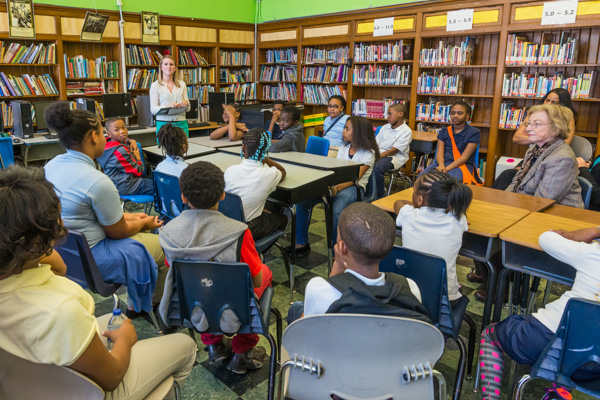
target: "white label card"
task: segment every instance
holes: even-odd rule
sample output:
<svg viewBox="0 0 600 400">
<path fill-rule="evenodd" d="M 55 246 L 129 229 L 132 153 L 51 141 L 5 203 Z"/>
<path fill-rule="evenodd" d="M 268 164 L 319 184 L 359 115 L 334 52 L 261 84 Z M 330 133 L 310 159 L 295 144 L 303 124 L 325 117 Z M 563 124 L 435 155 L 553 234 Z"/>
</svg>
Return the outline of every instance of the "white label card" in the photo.
<svg viewBox="0 0 600 400">
<path fill-rule="evenodd" d="M 447 20 L 446 31 L 454 31 L 471 30 L 473 26 L 473 17 L 474 9 L 461 9 L 463 10 L 451 11 L 447 12 Z"/>
<path fill-rule="evenodd" d="M 394 21 L 394 17 L 389 17 L 385 18 L 374 19 L 374 26 L 373 35 L 374 37 L 383 36 L 393 35 Z"/>
<path fill-rule="evenodd" d="M 576 19 L 578 4 L 578 0 L 564 0 L 562 1 L 544 2 L 541 24 L 542 25 L 568 24 L 575 23 Z"/>
</svg>

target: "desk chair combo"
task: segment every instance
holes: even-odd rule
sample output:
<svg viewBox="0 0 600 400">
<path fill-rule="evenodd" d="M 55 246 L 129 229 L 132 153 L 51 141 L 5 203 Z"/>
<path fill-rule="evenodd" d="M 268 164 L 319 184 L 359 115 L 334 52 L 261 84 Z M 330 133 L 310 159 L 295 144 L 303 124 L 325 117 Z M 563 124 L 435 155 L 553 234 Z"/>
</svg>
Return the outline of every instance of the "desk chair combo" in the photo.
<svg viewBox="0 0 600 400">
<path fill-rule="evenodd" d="M 391 191 L 394 180 L 400 180 L 403 184 L 403 188 L 410 187 L 412 187 L 412 182 L 410 178 L 402 173 L 401 168 L 405 166 L 403 166 L 398 169 L 389 172 L 390 180 L 387 192 L 387 196 L 391 196 Z M 381 127 L 382 126 L 378 126 L 375 132 L 375 136 L 377 136 L 380 131 Z M 407 182 L 409 186 L 405 186 L 405 182 Z"/>
<path fill-rule="evenodd" d="M 152 172 L 155 190 L 155 210 L 160 216 L 161 220 L 165 220 L 165 223 L 178 216 L 185 208 L 181 198 L 181 194 L 178 177 L 155 171 Z"/>
</svg>

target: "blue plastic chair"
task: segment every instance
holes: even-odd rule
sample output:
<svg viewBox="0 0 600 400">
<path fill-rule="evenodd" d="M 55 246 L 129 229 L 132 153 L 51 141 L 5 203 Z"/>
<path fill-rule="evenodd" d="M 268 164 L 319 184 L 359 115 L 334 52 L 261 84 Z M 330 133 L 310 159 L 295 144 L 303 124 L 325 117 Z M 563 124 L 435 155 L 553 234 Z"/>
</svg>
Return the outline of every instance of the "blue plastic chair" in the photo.
<svg viewBox="0 0 600 400">
<path fill-rule="evenodd" d="M 224 334 L 248 334 L 252 333 L 261 335 L 268 339 L 271 348 L 269 374 L 268 399 L 273 399 L 275 384 L 276 364 L 280 352 L 282 329 L 282 320 L 280 312 L 271 306 L 273 294 L 273 287 L 267 287 L 258 303 L 255 298 L 250 271 L 247 264 L 239 263 L 223 263 L 204 261 L 175 260 L 173 263 L 175 284 L 177 285 L 180 311 L 180 326 L 190 327 L 190 335 L 194 336 L 194 331 L 219 335 Z M 234 332 L 222 332 L 220 324 L 220 318 L 224 310 L 232 310 L 240 321 L 239 329 Z M 191 322 L 198 311 L 197 307 L 203 311 L 208 323 L 208 328 L 204 331 L 200 331 Z M 269 331 L 269 321 L 271 311 L 276 317 L 277 343 Z"/>
<path fill-rule="evenodd" d="M 535 364 L 528 375 L 523 375 L 514 389 L 513 399 L 522 399 L 525 386 L 531 380 L 541 378 L 561 386 L 572 388 L 596 398 L 600 400 L 600 378 L 591 381 L 578 383 L 572 380 L 573 373 L 580 367 L 588 362 L 594 362 L 600 364 L 600 303 L 589 300 L 573 298 L 568 301 L 560 324 L 555 335 Z"/>
<path fill-rule="evenodd" d="M 358 195 L 359 193 L 358 200 L 361 201 L 370 203 L 373 201 L 377 200 L 377 188 L 375 182 L 375 175 L 373 169 L 370 176 L 366 187 L 364 196 L 361 195 L 361 192 L 358 187 L 358 183 L 356 183 L 357 187 Z"/>
<path fill-rule="evenodd" d="M 307 141 L 306 146 L 305 152 L 311 154 L 319 155 L 327 157 L 330 145 L 330 141 L 322 137 L 314 136 L 310 136 Z"/>
<path fill-rule="evenodd" d="M 126 195 L 124 196 L 119 196 L 122 202 L 122 206 L 127 202 L 132 202 L 138 204 L 144 204 L 144 211 L 146 214 L 150 210 L 155 199 L 153 195 Z M 144 168 L 144 174 L 146 170 L 146 165 L 143 151 L 144 150 L 140 149 L 140 154 L 141 162 Z"/>
<path fill-rule="evenodd" d="M 14 155 L 12 142 L 12 138 L 8 137 L 4 138 L 0 138 L 0 169 L 4 169 L 11 165 L 15 163 L 14 159 Z"/>
<path fill-rule="evenodd" d="M 454 387 L 454 394 L 453 399 L 458 400 L 461 394 L 463 381 L 465 376 L 465 366 L 467 378 L 471 376 L 475 345 L 476 325 L 470 316 L 465 313 L 469 300 L 467 296 L 462 296 L 452 308 L 448 296 L 446 268 L 446 263 L 443 258 L 435 256 L 398 246 L 394 246 L 392 250 L 380 264 L 380 271 L 400 274 L 416 282 L 421 292 L 422 303 L 427 308 L 429 316 L 433 323 L 441 332 L 450 337 L 458 344 L 460 355 Z M 463 320 L 467 322 L 469 326 L 468 351 L 459 335 L 461 324 Z"/>
<path fill-rule="evenodd" d="M 155 200 L 155 209 L 157 213 L 159 213 L 162 219 L 170 220 L 180 215 L 181 212 L 186 208 L 182 201 L 178 177 L 154 171 L 153 176 L 156 197 Z"/>
<path fill-rule="evenodd" d="M 591 198 L 593 186 L 592 185 L 587 179 L 581 176 L 578 176 L 577 178 L 582 190 L 582 199 L 584 203 L 585 209 L 589 209 Z"/>
<path fill-rule="evenodd" d="M 285 267 L 290 277 L 290 304 L 293 303 L 294 277 L 293 272 L 293 265 L 289 263 L 289 260 L 286 253 L 277 240 L 285 235 L 291 218 L 291 212 L 286 208 L 282 208 L 282 212 L 288 217 L 288 225 L 286 225 L 285 229 L 276 231 L 269 235 L 261 239 L 255 240 L 255 248 L 259 254 L 265 254 L 270 248 L 274 246 L 278 248 L 282 255 Z M 235 220 L 246 223 L 242 200 L 238 195 L 230 193 L 226 193 L 225 199 L 219 202 L 218 209 L 224 215 Z"/>
</svg>

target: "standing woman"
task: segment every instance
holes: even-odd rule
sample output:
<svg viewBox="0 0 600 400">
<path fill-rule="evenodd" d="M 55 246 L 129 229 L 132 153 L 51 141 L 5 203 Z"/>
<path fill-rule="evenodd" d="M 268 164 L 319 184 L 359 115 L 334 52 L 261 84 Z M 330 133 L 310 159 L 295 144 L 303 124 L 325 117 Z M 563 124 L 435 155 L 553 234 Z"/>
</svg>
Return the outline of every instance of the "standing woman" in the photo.
<svg viewBox="0 0 600 400">
<path fill-rule="evenodd" d="M 342 133 L 349 117 L 349 115 L 345 114 L 346 104 L 346 99 L 342 96 L 338 95 L 334 95 L 329 98 L 327 110 L 329 116 L 324 120 L 324 138 L 330 141 L 330 146 L 338 147 L 343 145 Z"/>
<path fill-rule="evenodd" d="M 165 55 L 159 63 L 158 79 L 152 83 L 150 90 L 151 111 L 156 117 L 156 127 L 158 132 L 163 125 L 170 123 L 175 126 L 183 129 L 189 138 L 189 129 L 186 118 L 184 113 L 173 115 L 157 115 L 160 109 L 169 107 L 176 108 L 186 108 L 189 112 L 190 106 L 188 97 L 186 84 L 177 78 L 177 67 L 173 56 Z"/>
</svg>

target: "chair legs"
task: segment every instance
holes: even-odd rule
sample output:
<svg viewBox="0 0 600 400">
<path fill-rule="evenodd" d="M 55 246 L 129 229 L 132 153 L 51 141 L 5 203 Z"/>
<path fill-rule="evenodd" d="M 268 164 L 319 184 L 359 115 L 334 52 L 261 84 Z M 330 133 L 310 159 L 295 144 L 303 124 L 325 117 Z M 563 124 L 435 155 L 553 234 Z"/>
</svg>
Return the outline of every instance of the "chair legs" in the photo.
<svg viewBox="0 0 600 400">
<path fill-rule="evenodd" d="M 271 312 L 274 316 L 275 314 L 276 321 L 276 325 L 277 353 L 277 363 L 280 364 L 281 362 L 281 353 L 282 327 L 282 316 L 280 312 L 277 308 L 271 307 Z"/>
<path fill-rule="evenodd" d="M 118 295 L 115 293 L 113 293 L 112 296 L 114 304 L 113 306 L 113 310 L 116 309 L 120 308 L 120 301 Z"/>
<path fill-rule="evenodd" d="M 290 304 L 293 304 L 294 282 L 293 263 L 290 263 L 289 259 L 286 252 L 284 250 L 278 242 L 274 242 L 274 246 L 278 248 L 282 255 L 282 256 L 287 273 L 288 272 L 290 279 Z"/>
<path fill-rule="evenodd" d="M 398 170 L 399 171 L 392 171 L 390 175 L 390 181 L 388 186 L 387 195 L 388 196 L 392 195 L 391 194 L 391 190 L 393 185 L 394 179 L 399 179 L 403 181 L 404 184 L 404 182 L 408 182 L 408 187 L 412 187 L 412 183 L 411 179 L 407 176 L 403 174 Z"/>
<path fill-rule="evenodd" d="M 268 400 L 273 400 L 274 398 L 276 379 L 276 371 L 277 353 L 278 355 L 277 349 L 277 345 L 273 336 L 269 332 L 267 338 L 269 340 L 271 351 L 269 369 L 268 395 Z"/>
<path fill-rule="evenodd" d="M 157 330 L 158 335 L 159 334 L 163 334 L 163 330 L 162 330 L 154 313 L 154 311 L 151 311 L 148 313 L 151 319 L 153 324 Z"/>
<path fill-rule="evenodd" d="M 173 383 L 173 387 L 175 396 L 175 400 L 180 400 L 181 398 L 180 386 L 179 385 L 176 380 Z"/>
<path fill-rule="evenodd" d="M 476 324 L 470 316 L 464 313 L 463 317 L 463 321 L 467 322 L 469 326 L 469 332 L 467 352 L 467 362 L 466 379 L 470 380 L 472 377 L 472 369 L 475 349 L 475 345 L 477 330 Z"/>
<path fill-rule="evenodd" d="M 460 353 L 459 360 L 454 386 L 453 400 L 459 400 L 461 395 L 463 382 L 464 381 L 466 365 L 466 358 L 467 350 L 464 343 L 460 337 L 454 339 L 458 345 Z"/>
<path fill-rule="evenodd" d="M 517 385 L 515 385 L 512 396 L 512 399 L 516 400 L 520 400 L 522 398 L 526 384 L 532 379 L 530 375 L 526 374 L 527 375 L 522 376 Z"/>
</svg>

